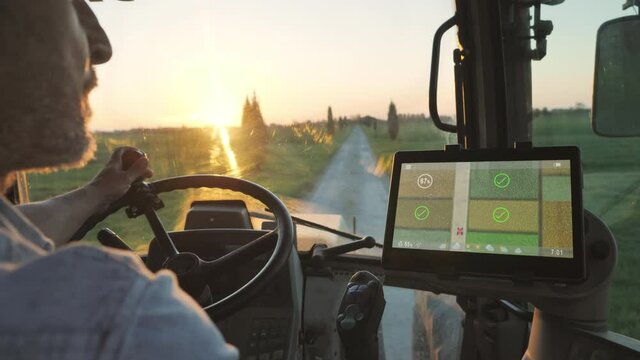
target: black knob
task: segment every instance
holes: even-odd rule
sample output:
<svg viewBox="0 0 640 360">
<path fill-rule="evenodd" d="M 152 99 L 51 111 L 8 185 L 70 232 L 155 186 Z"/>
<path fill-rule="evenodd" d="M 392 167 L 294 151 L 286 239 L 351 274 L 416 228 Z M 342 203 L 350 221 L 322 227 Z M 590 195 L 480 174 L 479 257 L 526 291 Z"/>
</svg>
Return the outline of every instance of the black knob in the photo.
<svg viewBox="0 0 640 360">
<path fill-rule="evenodd" d="M 121 159 L 122 161 L 122 170 L 126 171 L 127 170 L 138 160 L 143 157 L 145 158 L 147 157 L 145 153 L 139 150 L 126 150 L 122 155 Z"/>
<path fill-rule="evenodd" d="M 348 360 L 377 360 L 379 356 L 378 330 L 386 302 L 384 298 L 383 287 L 379 279 L 369 272 L 365 271 L 360 271 L 353 275 L 348 284 L 341 302 L 336 319 L 336 327 L 344 349 L 344 358 Z"/>
</svg>

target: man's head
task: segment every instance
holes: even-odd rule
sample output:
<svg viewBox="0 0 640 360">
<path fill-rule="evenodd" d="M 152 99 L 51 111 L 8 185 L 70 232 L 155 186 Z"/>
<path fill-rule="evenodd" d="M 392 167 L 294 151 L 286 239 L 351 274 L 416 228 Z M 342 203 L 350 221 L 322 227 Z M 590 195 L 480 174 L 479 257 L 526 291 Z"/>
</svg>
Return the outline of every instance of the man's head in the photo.
<svg viewBox="0 0 640 360">
<path fill-rule="evenodd" d="M 107 62 L 111 56 L 111 47 L 108 39 L 93 13 L 84 0 L 0 0 L 0 112 L 0 179 L 17 170 L 51 168 L 81 164 L 92 156 L 95 146 L 92 137 L 87 128 L 90 112 L 87 95 L 96 84 L 95 73 L 92 66 Z"/>
</svg>

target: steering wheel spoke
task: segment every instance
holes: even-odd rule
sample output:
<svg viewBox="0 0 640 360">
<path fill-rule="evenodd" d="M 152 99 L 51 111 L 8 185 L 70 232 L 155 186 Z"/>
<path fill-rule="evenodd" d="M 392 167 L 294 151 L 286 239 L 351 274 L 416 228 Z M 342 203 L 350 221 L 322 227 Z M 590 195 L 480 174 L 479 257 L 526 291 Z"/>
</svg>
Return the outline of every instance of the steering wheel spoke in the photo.
<svg viewBox="0 0 640 360">
<path fill-rule="evenodd" d="M 145 213 L 145 216 L 157 240 L 159 241 L 160 245 L 168 258 L 174 257 L 179 254 L 179 252 L 170 236 L 169 236 L 157 214 L 152 208 Z"/>
</svg>

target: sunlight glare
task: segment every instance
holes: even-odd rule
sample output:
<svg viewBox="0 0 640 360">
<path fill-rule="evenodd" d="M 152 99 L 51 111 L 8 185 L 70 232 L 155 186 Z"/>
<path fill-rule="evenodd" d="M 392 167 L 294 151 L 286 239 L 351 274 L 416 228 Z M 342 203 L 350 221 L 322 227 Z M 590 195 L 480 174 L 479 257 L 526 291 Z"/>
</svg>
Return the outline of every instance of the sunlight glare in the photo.
<svg viewBox="0 0 640 360">
<path fill-rule="evenodd" d="M 216 128 L 213 130 L 216 131 L 217 130 L 218 135 L 229 166 L 229 174 L 233 176 L 239 176 L 239 168 L 237 160 L 236 155 L 231 146 L 231 143 L 229 133 L 226 127 L 216 124 Z"/>
</svg>

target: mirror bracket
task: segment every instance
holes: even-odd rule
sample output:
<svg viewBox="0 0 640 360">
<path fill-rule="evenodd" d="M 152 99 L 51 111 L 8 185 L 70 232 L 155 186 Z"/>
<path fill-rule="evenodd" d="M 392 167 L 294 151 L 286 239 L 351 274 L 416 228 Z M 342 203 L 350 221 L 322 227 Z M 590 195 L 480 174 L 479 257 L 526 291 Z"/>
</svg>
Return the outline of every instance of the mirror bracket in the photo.
<svg viewBox="0 0 640 360">
<path fill-rule="evenodd" d="M 622 7 L 623 11 L 635 6 L 638 7 L 638 11 L 640 12 L 640 0 L 628 0 L 624 3 Z"/>
<path fill-rule="evenodd" d="M 531 50 L 530 56 L 532 60 L 539 61 L 545 57 L 547 53 L 547 38 L 552 32 L 554 28 L 552 21 L 546 20 L 541 20 L 541 4 L 537 2 L 534 6 L 534 23 L 531 28 L 532 28 L 534 34 L 533 38 L 535 39 L 535 49 Z"/>
<path fill-rule="evenodd" d="M 530 50 L 529 54 L 529 59 L 536 61 L 542 60 L 547 54 L 547 37 L 549 37 L 553 31 L 554 26 L 551 20 L 541 20 L 541 9 L 542 5 L 557 5 L 563 3 L 565 0 L 521 0 L 517 1 L 513 1 L 512 4 L 521 7 L 533 7 L 534 9 L 533 23 L 530 26 L 530 30 L 534 33 L 524 37 L 519 37 L 520 39 L 535 40 L 535 48 Z M 505 25 L 505 30 L 507 34 L 511 31 L 514 24 L 510 23 Z"/>
</svg>

